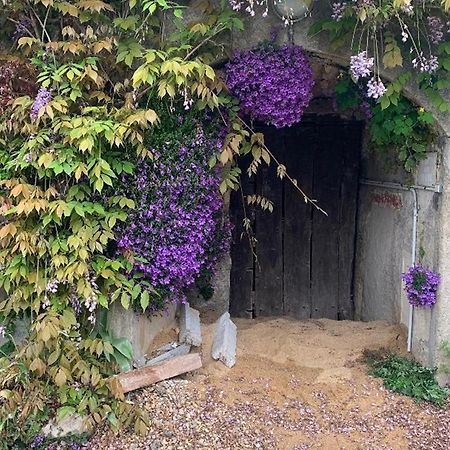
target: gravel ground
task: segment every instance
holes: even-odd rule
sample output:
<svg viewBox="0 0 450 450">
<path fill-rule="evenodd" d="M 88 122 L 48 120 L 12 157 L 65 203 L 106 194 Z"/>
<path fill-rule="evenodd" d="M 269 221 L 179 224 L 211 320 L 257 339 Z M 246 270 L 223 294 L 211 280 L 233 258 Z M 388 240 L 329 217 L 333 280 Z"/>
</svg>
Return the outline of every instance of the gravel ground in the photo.
<svg viewBox="0 0 450 450">
<path fill-rule="evenodd" d="M 198 372 L 144 389 L 131 395 L 129 399 L 147 410 L 152 421 L 148 436 L 142 437 L 130 432 L 122 432 L 116 435 L 107 430 L 98 429 L 87 447 L 92 450 L 117 449 L 290 449 L 294 450 L 319 449 L 356 449 L 367 450 L 406 449 L 419 450 L 450 449 L 450 408 L 441 409 L 427 404 L 417 404 L 412 399 L 389 392 L 383 388 L 380 380 L 369 377 L 359 359 L 361 349 L 348 346 L 348 354 L 339 353 L 339 363 L 330 369 L 331 364 L 328 357 L 322 367 L 313 367 L 305 360 L 275 362 L 242 348 L 238 354 L 238 364 L 231 371 L 204 356 L 204 368 Z M 335 347 L 343 348 L 347 332 L 325 324 L 320 327 L 323 345 L 315 338 L 315 348 L 324 349 L 328 344 L 331 357 Z M 296 328 L 299 341 L 306 345 L 303 333 L 311 336 L 310 330 L 306 329 L 300 333 Z M 358 341 L 357 333 L 368 333 L 354 327 L 347 333 Z M 385 344 L 386 329 L 380 329 L 380 344 Z M 268 327 L 261 328 L 261 340 L 268 335 Z M 279 323 L 284 336 L 289 333 L 284 323 Z M 373 327 L 367 329 L 374 334 Z"/>
<path fill-rule="evenodd" d="M 312 394 L 316 401 L 311 404 L 292 398 L 280 404 L 249 389 L 240 389 L 243 397 L 241 401 L 227 402 L 226 394 L 204 381 L 201 386 L 191 381 L 177 379 L 160 383 L 154 387 L 145 389 L 133 397 L 133 401 L 145 408 L 153 419 L 149 433 L 145 438 L 130 432 L 115 435 L 109 431 L 99 430 L 87 447 L 92 450 L 110 449 L 284 449 L 306 450 L 315 448 L 380 450 L 385 449 L 418 449 L 429 450 L 450 448 L 450 409 L 437 409 L 429 405 L 418 405 L 408 399 L 385 391 L 378 383 L 369 380 L 365 394 L 354 393 L 348 400 L 365 399 L 367 395 L 373 396 L 376 389 L 383 402 L 373 403 L 373 411 L 364 412 L 359 406 L 338 408 L 324 391 L 316 390 Z M 349 384 L 349 389 L 356 391 L 360 387 Z"/>
</svg>

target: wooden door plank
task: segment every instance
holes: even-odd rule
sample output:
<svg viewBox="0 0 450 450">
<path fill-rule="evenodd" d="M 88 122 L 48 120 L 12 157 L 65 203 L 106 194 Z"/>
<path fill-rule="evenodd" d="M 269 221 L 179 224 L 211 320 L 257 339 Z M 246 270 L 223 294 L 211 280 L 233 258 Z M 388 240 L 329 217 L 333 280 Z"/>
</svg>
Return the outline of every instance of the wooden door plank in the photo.
<svg viewBox="0 0 450 450">
<path fill-rule="evenodd" d="M 338 318 L 341 320 L 352 320 L 354 316 L 353 287 L 353 279 L 355 248 L 356 218 L 359 182 L 358 184 L 360 157 L 360 151 L 362 135 L 362 129 L 360 124 L 350 124 L 342 129 L 342 139 L 340 140 L 344 159 L 339 210 L 340 221 L 339 232 L 339 279 L 338 302 Z"/>
<path fill-rule="evenodd" d="M 234 317 L 242 317 L 253 318 L 253 301 L 252 297 L 254 272 L 253 257 L 249 241 L 243 226 L 244 212 L 242 198 L 243 195 L 249 195 L 255 193 L 255 180 L 247 175 L 246 170 L 251 160 L 251 157 L 244 157 L 240 162 L 240 166 L 242 171 L 241 180 L 241 191 L 232 192 L 230 202 L 230 216 L 233 226 L 231 250 L 231 256 L 232 262 L 230 274 L 230 303 L 229 307 L 230 315 Z"/>
<path fill-rule="evenodd" d="M 340 128 L 339 124 L 335 125 L 317 124 L 317 138 L 318 144 L 314 161 L 314 167 L 313 194 L 319 205 L 327 212 L 328 216 L 317 210 L 313 210 L 312 255 L 312 263 L 311 280 L 313 309 L 312 307 L 312 318 L 321 318 L 338 319 L 339 258 L 338 254 L 339 248 L 339 210 L 342 163 L 342 148 L 336 144 L 336 137 L 339 136 Z"/>
<path fill-rule="evenodd" d="M 142 368 L 119 374 L 113 377 L 110 381 L 110 385 L 114 395 L 119 396 L 143 387 L 148 386 L 167 379 L 201 368 L 202 364 L 201 357 L 197 352 L 193 354 L 183 355 L 154 366 Z"/>
<path fill-rule="evenodd" d="M 311 317 L 312 310 L 310 276 L 311 266 L 310 252 L 312 225 L 312 216 L 311 205 L 305 202 L 299 191 L 289 181 L 285 181 L 284 198 L 284 243 L 283 247 L 284 265 L 284 314 L 301 319 L 306 319 Z M 314 132 L 314 126 L 310 124 L 292 128 L 286 131 L 285 140 L 285 155 L 284 159 L 287 170 L 291 177 L 295 178 L 303 191 L 311 196 L 313 177 L 313 159 L 316 136 Z"/>
<path fill-rule="evenodd" d="M 275 164 L 272 163 L 269 167 L 265 165 L 260 167 L 256 179 L 256 186 L 257 192 L 271 200 L 273 204 L 273 212 L 264 211 L 256 209 L 256 228 L 255 233 L 257 241 L 257 259 L 255 267 L 255 290 L 254 294 L 255 316 L 262 316 L 283 315 L 283 279 L 282 272 L 283 268 L 282 253 L 282 181 L 277 177 Z M 270 127 L 264 129 L 266 144 L 279 159 L 283 157 L 283 146 L 282 131 Z"/>
</svg>

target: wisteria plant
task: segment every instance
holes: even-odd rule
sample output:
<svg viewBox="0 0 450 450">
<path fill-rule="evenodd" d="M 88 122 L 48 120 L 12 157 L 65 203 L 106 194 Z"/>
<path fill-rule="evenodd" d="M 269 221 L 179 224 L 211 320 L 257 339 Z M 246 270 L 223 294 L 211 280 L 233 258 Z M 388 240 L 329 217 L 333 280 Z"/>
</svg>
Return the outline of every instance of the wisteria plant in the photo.
<svg viewBox="0 0 450 450">
<path fill-rule="evenodd" d="M 213 40 L 222 32 L 242 25 L 230 11 L 181 26 L 170 40 L 163 24 L 164 17 L 179 18 L 183 9 L 175 3 L 149 0 L 60 2 L 12 0 L 4 3 L 0 23 L 1 49 L 10 49 L 0 66 L 0 212 L 0 285 L 3 293 L 0 302 L 0 334 L 9 337 L 12 324 L 25 315 L 30 321 L 28 337 L 0 358 L 0 449 L 29 447 L 47 420 L 77 414 L 84 418 L 89 428 L 105 423 L 116 429 L 131 426 L 138 432 L 147 431 L 148 415 L 119 396 L 113 397 L 108 379 L 120 369 L 121 354 L 129 360 L 130 354 L 123 341 L 114 341 L 101 331 L 100 319 L 115 300 L 126 307 L 133 303 L 145 305 L 149 291 L 135 272 L 133 261 L 141 260 L 142 254 L 124 251 L 126 232 L 136 245 L 135 235 L 119 224 L 127 222 L 127 217 L 160 227 L 158 232 L 173 231 L 168 240 L 179 238 L 183 229 L 192 241 L 179 250 L 199 256 L 185 259 L 182 267 L 175 268 L 179 277 L 193 269 L 189 266 L 198 262 L 195 271 L 210 265 L 199 253 L 214 249 L 210 239 L 208 249 L 200 249 L 198 241 L 211 237 L 220 203 L 219 186 L 235 187 L 230 178 L 236 173 L 225 158 L 217 159 L 228 165 L 225 171 L 206 171 L 204 162 L 213 153 L 220 157 L 224 151 L 233 160 L 250 137 L 240 132 L 241 140 L 225 131 L 223 148 L 210 147 L 207 132 L 199 145 L 195 128 L 186 137 L 185 155 L 180 145 L 181 135 L 168 149 L 151 130 L 166 126 L 161 102 L 171 108 L 175 103 L 204 114 L 233 105 L 209 62 L 223 51 Z M 155 216 L 144 219 L 145 206 L 131 199 L 133 192 L 122 189 L 128 175 L 138 183 L 137 176 L 144 171 L 161 193 L 148 201 L 162 214 L 176 195 L 167 176 L 176 174 L 179 186 L 189 180 L 192 195 L 195 182 L 199 181 L 199 197 L 192 212 L 187 204 L 175 202 L 171 217 L 162 224 Z M 146 282 L 155 292 L 176 282 L 155 274 L 155 259 L 173 251 L 160 240 L 157 254 L 150 247 L 145 257 L 153 269 Z M 168 260 L 159 262 L 164 272 L 179 255 L 172 253 Z M 120 251 L 112 251 L 115 242 L 121 243 Z M 196 277 L 191 271 L 184 284 Z M 180 200 L 189 201 L 183 190 Z M 182 127 L 170 123 L 172 131 Z M 177 216 L 185 222 L 178 227 Z"/>
<path fill-rule="evenodd" d="M 402 276 L 404 283 L 404 287 L 409 303 L 414 306 L 425 307 L 431 307 L 436 303 L 437 291 L 440 281 L 440 276 L 432 270 L 421 265 L 422 264 L 417 264 L 410 267 Z"/>
<path fill-rule="evenodd" d="M 437 109 L 442 112 L 450 112 L 450 107 L 444 93 L 450 86 L 449 76 L 450 66 L 450 19 L 449 15 L 450 3 L 446 0 L 385 0 L 381 1 L 367 0 L 345 0 L 332 3 L 330 17 L 316 21 L 310 29 L 310 34 L 314 35 L 323 31 L 329 34 L 332 48 L 348 46 L 353 55 L 350 59 L 350 73 L 353 80 L 364 84 L 366 96 L 380 101 L 383 108 L 387 108 L 390 104 L 389 96 L 393 88 L 381 78 L 382 71 L 403 67 L 402 74 L 409 72 L 415 76 L 411 77 L 426 94 Z M 394 73 L 390 76 L 396 81 Z"/>
</svg>

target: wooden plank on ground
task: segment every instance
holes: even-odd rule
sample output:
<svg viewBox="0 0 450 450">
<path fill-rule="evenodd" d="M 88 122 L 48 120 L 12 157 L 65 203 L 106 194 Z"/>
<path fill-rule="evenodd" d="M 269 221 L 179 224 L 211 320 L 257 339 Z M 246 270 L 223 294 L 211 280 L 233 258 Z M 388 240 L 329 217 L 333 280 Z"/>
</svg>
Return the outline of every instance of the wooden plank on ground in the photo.
<svg viewBox="0 0 450 450">
<path fill-rule="evenodd" d="M 342 137 L 340 145 L 344 147 L 342 151 L 344 158 L 342 183 L 341 187 L 340 210 L 339 214 L 340 218 L 339 237 L 339 280 L 338 303 L 338 318 L 341 320 L 352 320 L 354 316 L 353 287 L 353 279 L 355 248 L 356 216 L 359 184 L 358 179 L 359 175 L 360 153 L 362 134 L 362 130 L 359 124 L 350 124 L 341 128 Z"/>
<path fill-rule="evenodd" d="M 254 183 L 254 177 L 250 178 L 246 171 L 252 159 L 251 157 L 242 157 L 240 163 L 240 167 L 242 171 L 241 178 L 241 190 L 232 192 L 230 202 L 230 216 L 233 226 L 231 252 L 231 257 L 232 263 L 230 277 L 230 305 L 229 307 L 230 315 L 234 317 L 241 317 L 252 318 L 253 314 L 253 309 L 252 298 L 254 269 L 253 262 L 253 257 L 248 237 L 243 227 L 244 209 L 242 196 L 254 194 L 255 188 Z M 250 209 L 245 205 L 248 211 Z"/>
<path fill-rule="evenodd" d="M 202 364 L 201 358 L 199 354 L 195 353 L 176 357 L 158 365 L 134 370 L 116 375 L 111 379 L 110 384 L 113 394 L 119 396 L 131 391 L 154 384 L 161 381 L 201 368 Z"/>
<path fill-rule="evenodd" d="M 321 208 L 327 212 L 328 216 L 317 210 L 313 210 L 312 259 L 311 283 L 312 287 L 312 318 L 321 318 L 338 319 L 339 256 L 338 252 L 339 238 L 339 213 L 340 191 L 342 172 L 342 147 L 336 144 L 336 139 L 340 134 L 340 124 L 332 125 L 321 122 L 317 129 L 317 137 L 318 145 L 314 162 L 314 196 Z"/>
<path fill-rule="evenodd" d="M 260 167 L 256 178 L 257 182 L 256 188 L 258 193 L 267 198 L 273 202 L 273 212 L 263 211 L 259 208 L 256 209 L 256 228 L 255 233 L 257 241 L 257 260 L 255 266 L 255 290 L 254 294 L 255 316 L 283 315 L 283 276 L 282 235 L 283 182 L 277 177 L 276 166 L 273 162 L 268 168 L 265 164 Z M 282 131 L 267 126 L 264 130 L 266 146 L 282 161 L 284 144 Z"/>
<path fill-rule="evenodd" d="M 306 204 L 300 192 L 286 179 L 284 193 L 284 262 L 284 314 L 301 319 L 311 318 L 311 295 L 310 276 L 311 265 L 310 255 L 311 251 L 312 213 L 310 202 Z M 308 195 L 312 195 L 313 169 L 313 160 L 316 137 L 314 133 L 314 125 L 304 123 L 304 125 L 286 130 L 284 163 L 290 176 L 296 179 L 300 188 Z"/>
</svg>

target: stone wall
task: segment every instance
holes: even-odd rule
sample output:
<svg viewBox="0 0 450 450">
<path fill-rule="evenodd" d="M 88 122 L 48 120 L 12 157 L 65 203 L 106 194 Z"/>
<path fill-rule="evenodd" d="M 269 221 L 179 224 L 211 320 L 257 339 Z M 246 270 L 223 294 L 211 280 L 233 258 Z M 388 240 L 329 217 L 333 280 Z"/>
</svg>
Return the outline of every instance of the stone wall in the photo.
<svg viewBox="0 0 450 450">
<path fill-rule="evenodd" d="M 396 323 L 408 324 L 409 305 L 402 289 L 401 275 L 411 264 L 412 254 L 413 195 L 410 191 L 361 184 L 360 188 L 355 276 L 355 296 L 356 318 L 360 320 L 385 320 Z M 428 159 L 422 164 L 414 178 L 403 172 L 390 170 L 385 164 L 386 158 L 381 158 L 363 147 L 361 178 L 382 182 L 391 182 L 409 185 L 414 184 L 431 187 L 439 184 L 442 194 L 417 188 L 418 214 L 417 245 L 417 257 L 421 256 L 423 262 L 442 273 L 442 282 L 437 305 L 431 310 L 416 310 L 414 317 L 413 353 L 423 364 L 434 365 L 440 362 L 439 343 L 446 339 L 450 340 L 450 144 L 450 122 L 448 117 L 438 116 L 438 132 L 440 139 L 430 151 Z M 288 31 L 277 17 L 272 14 L 267 18 L 256 17 L 246 20 L 245 33 L 234 33 L 231 40 L 233 48 L 249 48 L 268 38 L 273 30 L 278 31 L 278 43 L 288 42 Z M 313 54 L 343 67 L 348 63 L 350 54 L 332 50 L 325 35 L 308 36 L 307 30 L 311 24 L 311 18 L 295 23 L 293 31 L 294 42 Z M 407 96 L 418 104 L 427 107 L 427 99 L 411 84 L 406 92 Z M 314 19 L 328 14 L 326 2 L 315 2 Z M 390 80 L 396 73 L 390 72 L 381 74 Z"/>
</svg>

